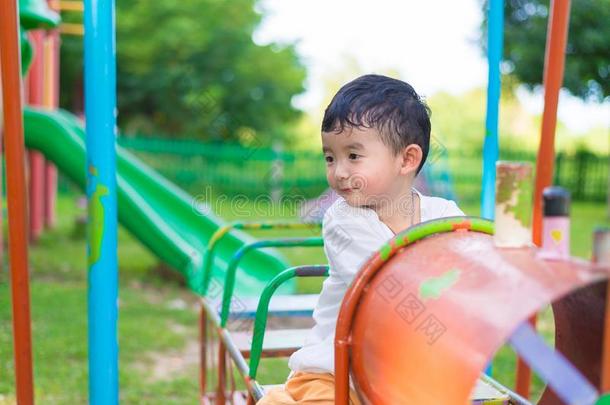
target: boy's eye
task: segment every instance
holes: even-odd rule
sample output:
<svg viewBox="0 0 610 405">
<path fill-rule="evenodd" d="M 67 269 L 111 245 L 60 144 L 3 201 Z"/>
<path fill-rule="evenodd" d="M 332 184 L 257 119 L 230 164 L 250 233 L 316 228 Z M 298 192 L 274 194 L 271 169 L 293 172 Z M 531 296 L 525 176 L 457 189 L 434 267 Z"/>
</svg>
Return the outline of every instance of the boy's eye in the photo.
<svg viewBox="0 0 610 405">
<path fill-rule="evenodd" d="M 333 159 L 333 157 L 331 156 L 326 156 L 325 159 L 327 163 L 332 163 Z"/>
<path fill-rule="evenodd" d="M 352 153 L 349 156 L 350 159 L 356 159 L 360 156 L 358 154 Z"/>
</svg>

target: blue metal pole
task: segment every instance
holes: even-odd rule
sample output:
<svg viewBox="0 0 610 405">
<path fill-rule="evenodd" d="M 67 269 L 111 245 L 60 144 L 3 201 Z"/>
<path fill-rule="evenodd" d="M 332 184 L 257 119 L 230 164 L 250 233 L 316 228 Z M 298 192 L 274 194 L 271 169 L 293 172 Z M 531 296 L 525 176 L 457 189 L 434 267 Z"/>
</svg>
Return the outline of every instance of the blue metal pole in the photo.
<svg viewBox="0 0 610 405">
<path fill-rule="evenodd" d="M 118 313 L 117 226 L 116 161 L 115 152 L 116 94 L 115 0 L 84 0 L 85 39 L 85 96 L 87 169 L 87 190 L 89 209 L 88 244 L 89 288 L 88 296 L 89 332 L 89 398 L 91 404 L 118 404 L 118 362 L 117 317 Z"/>
<path fill-rule="evenodd" d="M 495 202 L 495 164 L 499 157 L 498 134 L 498 121 L 500 94 L 500 66 L 503 44 L 503 16 L 504 0 L 489 0 L 488 29 L 488 65 L 489 69 L 488 78 L 487 109 L 484 146 L 483 153 L 483 174 L 481 200 L 481 216 L 490 220 L 494 220 Z"/>
<path fill-rule="evenodd" d="M 501 81 L 500 71 L 503 43 L 503 26 L 504 0 L 489 0 L 488 25 L 488 81 L 487 102 L 485 136 L 483 152 L 483 173 L 481 199 L 481 216 L 487 219 L 493 220 L 495 215 L 495 193 L 496 171 L 495 165 L 499 155 L 498 132 L 498 123 Z M 492 376 L 492 364 L 491 361 L 486 369 L 486 375 Z"/>
</svg>

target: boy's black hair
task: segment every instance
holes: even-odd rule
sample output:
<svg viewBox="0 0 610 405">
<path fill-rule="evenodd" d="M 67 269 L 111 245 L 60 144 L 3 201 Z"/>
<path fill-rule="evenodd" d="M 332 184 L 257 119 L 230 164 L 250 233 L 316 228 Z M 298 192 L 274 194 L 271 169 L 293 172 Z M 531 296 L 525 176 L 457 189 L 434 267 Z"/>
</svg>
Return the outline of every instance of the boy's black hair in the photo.
<svg viewBox="0 0 610 405">
<path fill-rule="evenodd" d="M 420 146 L 423 152 L 422 159 L 416 173 L 420 171 L 427 157 L 429 149 L 431 125 L 430 120 L 430 109 L 410 85 L 405 82 L 385 76 L 373 74 L 369 74 L 360 77 L 346 84 L 338 91 L 325 111 L 322 126 L 322 132 L 341 132 L 347 127 L 364 127 L 377 129 L 381 135 L 381 140 L 397 154 L 410 144 L 416 144 Z"/>
</svg>

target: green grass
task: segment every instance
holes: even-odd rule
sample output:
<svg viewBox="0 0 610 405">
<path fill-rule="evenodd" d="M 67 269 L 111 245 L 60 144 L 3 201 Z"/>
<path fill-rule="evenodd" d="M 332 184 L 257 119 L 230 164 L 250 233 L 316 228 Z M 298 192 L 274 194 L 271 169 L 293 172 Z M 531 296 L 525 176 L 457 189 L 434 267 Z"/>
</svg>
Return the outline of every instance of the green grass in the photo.
<svg viewBox="0 0 610 405">
<path fill-rule="evenodd" d="M 37 403 L 52 404 L 76 404 L 88 402 L 87 328 L 87 276 L 84 239 L 74 236 L 76 204 L 71 198 L 61 197 L 58 202 L 59 221 L 55 229 L 45 233 L 37 244 L 30 249 L 31 273 L 31 309 L 33 325 L 34 360 L 34 375 Z M 192 365 L 160 381 L 151 383 L 155 355 L 170 355 L 183 349 L 186 344 L 196 338 L 197 330 L 196 298 L 176 283 L 164 279 L 155 271 L 156 259 L 122 229 L 119 236 L 120 285 L 119 290 L 119 330 L 121 402 L 128 404 L 156 403 L 161 404 L 197 403 L 196 367 Z M 12 350 L 10 294 L 6 266 L 0 276 L 0 379 L 0 403 L 12 403 L 14 398 L 14 383 Z"/>
<path fill-rule="evenodd" d="M 192 350 L 197 336 L 197 312 L 196 297 L 173 279 L 163 275 L 155 257 L 124 230 L 119 230 L 120 298 L 119 334 L 120 356 L 120 386 L 121 404 L 174 404 L 197 403 L 198 385 L 197 352 Z M 62 196 L 58 202 L 58 223 L 55 229 L 45 233 L 37 244 L 30 249 L 31 271 L 31 287 L 36 395 L 39 404 L 70 404 L 87 403 L 88 394 L 87 355 L 87 277 L 84 238 L 75 218 L 81 214 L 73 198 Z M 0 404 L 14 403 L 14 388 L 9 277 L 6 262 L 0 275 Z M 573 207 L 572 246 L 575 254 L 585 257 L 590 256 L 591 232 L 596 224 L 607 224 L 604 205 L 575 203 Z M 295 219 L 295 209 L 280 209 L 271 205 L 246 203 L 240 214 L 227 204 L 214 207 L 215 213 L 227 219 L 253 219 L 251 212 L 261 217 Z M 292 265 L 327 263 L 322 248 L 298 248 L 283 251 Z M 511 387 L 514 371 L 514 356 L 508 348 L 501 348 L 494 364 L 494 376 Z M 261 382 L 283 382 L 288 372 L 285 359 L 263 360 L 259 375 Z M 547 340 L 552 341 L 552 317 L 548 310 L 540 318 L 540 329 Z M 319 292 L 322 280 L 310 279 L 298 284 L 299 293 Z M 260 232 L 253 233 L 256 237 L 302 236 L 304 231 L 285 231 L 274 233 Z M 465 205 L 463 209 L 467 214 L 478 215 L 478 207 Z M 536 380 L 533 392 L 539 393 L 542 385 Z M 184 364 L 173 364 L 171 359 L 180 359 Z M 320 234 L 307 231 L 306 237 Z"/>
</svg>

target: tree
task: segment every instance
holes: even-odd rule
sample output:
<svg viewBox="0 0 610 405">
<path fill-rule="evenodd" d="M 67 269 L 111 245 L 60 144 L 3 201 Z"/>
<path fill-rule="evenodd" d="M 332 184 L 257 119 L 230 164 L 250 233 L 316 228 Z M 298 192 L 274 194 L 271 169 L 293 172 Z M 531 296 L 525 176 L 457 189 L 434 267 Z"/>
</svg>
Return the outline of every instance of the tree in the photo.
<svg viewBox="0 0 610 405">
<path fill-rule="evenodd" d="M 610 98 L 610 28 L 610 0 L 577 0 L 571 2 L 571 9 L 563 86 L 574 95 L 584 100 L 595 100 L 601 102 Z M 543 78 L 544 55 L 549 11 L 549 0 L 505 0 L 504 51 L 503 58 L 510 73 L 516 76 L 518 80 L 531 88 L 542 84 Z M 481 43 L 482 49 L 486 49 L 487 13 L 482 26 L 483 33 Z M 608 216 L 610 219 L 610 172 L 608 178 Z M 487 0 L 484 0 L 484 10 L 487 10 Z"/>
<path fill-rule="evenodd" d="M 255 0 L 186 0 L 166 2 L 139 0 L 119 0 L 117 4 L 117 74 L 119 125 L 123 130 L 216 140 L 255 140 L 259 143 L 267 143 L 281 133 L 280 129 L 296 120 L 301 113 L 291 105 L 291 98 L 304 90 L 305 69 L 299 60 L 292 45 L 256 45 L 251 36 L 262 18 L 254 9 Z M 74 52 L 75 45 L 65 44 L 66 52 Z M 70 106 L 69 97 L 63 101 Z M 74 81 L 65 85 L 74 87 Z M 69 89 L 63 89 L 69 95 Z"/>
<path fill-rule="evenodd" d="M 571 8 L 566 56 L 564 87 L 573 94 L 583 99 L 597 100 L 601 102 L 610 96 L 610 23 L 610 0 L 578 0 L 571 2 Z M 507 73 L 515 75 L 519 81 L 531 88 L 542 84 L 547 25 L 550 5 L 548 0 L 505 0 L 504 48 L 503 57 Z M 481 47 L 486 53 L 487 23 L 486 11 L 482 27 Z M 484 0 L 484 10 L 487 10 L 487 0 Z"/>
</svg>

